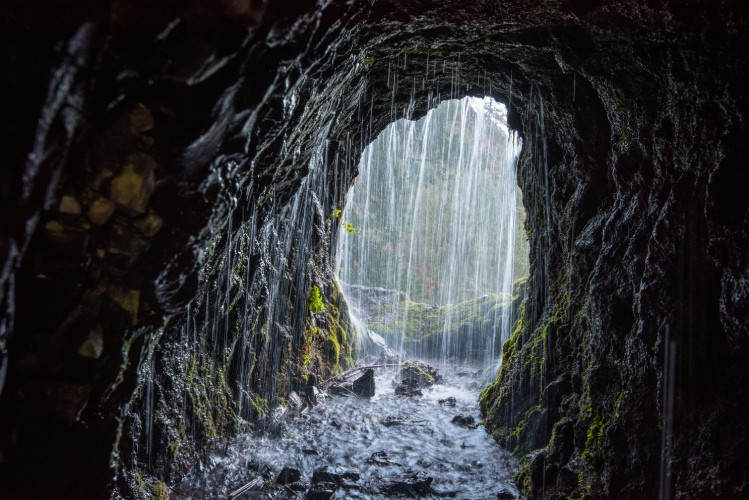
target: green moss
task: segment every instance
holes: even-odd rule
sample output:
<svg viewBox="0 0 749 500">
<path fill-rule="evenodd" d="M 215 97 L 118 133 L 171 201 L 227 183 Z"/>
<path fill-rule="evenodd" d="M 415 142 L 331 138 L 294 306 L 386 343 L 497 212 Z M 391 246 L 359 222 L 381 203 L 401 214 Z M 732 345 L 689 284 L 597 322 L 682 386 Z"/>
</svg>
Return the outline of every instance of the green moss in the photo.
<svg viewBox="0 0 749 500">
<path fill-rule="evenodd" d="M 259 395 L 256 394 L 251 397 L 251 402 L 255 415 L 260 418 L 264 418 L 268 415 L 269 409 L 268 401 Z"/>
<path fill-rule="evenodd" d="M 166 500 L 169 496 L 169 488 L 162 480 L 144 478 L 140 471 L 136 470 L 135 471 L 133 476 L 135 480 L 135 488 L 144 498 L 148 498 L 154 500 Z"/>
<path fill-rule="evenodd" d="M 310 289 L 309 296 L 309 308 L 310 312 L 317 314 L 324 310 L 324 306 L 321 295 L 320 290 L 314 283 Z"/>
<path fill-rule="evenodd" d="M 188 396 L 192 404 L 192 413 L 191 417 L 199 426 L 198 430 L 209 442 L 217 439 L 220 435 L 231 432 L 237 428 L 235 404 L 226 380 L 223 368 L 207 355 L 193 354 L 187 358 L 185 370 L 185 380 Z"/>
<path fill-rule="evenodd" d="M 335 367 L 339 365 L 340 359 L 340 345 L 337 338 L 335 332 L 331 332 L 328 336 L 326 340 L 325 347 L 325 352 L 328 362 L 330 366 Z"/>
</svg>

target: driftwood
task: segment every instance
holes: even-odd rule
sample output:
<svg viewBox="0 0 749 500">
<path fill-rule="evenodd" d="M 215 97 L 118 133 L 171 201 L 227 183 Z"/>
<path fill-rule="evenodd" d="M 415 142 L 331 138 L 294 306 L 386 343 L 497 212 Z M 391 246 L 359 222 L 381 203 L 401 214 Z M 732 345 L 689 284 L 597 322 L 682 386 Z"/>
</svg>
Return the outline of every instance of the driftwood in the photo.
<svg viewBox="0 0 749 500">
<path fill-rule="evenodd" d="M 380 368 L 387 367 L 398 367 L 402 365 L 402 363 L 397 363 L 393 364 L 387 364 L 369 365 L 357 367 L 352 368 L 342 373 L 323 381 L 320 385 L 323 388 L 327 388 L 331 383 L 335 383 L 339 379 L 344 379 L 350 376 L 355 373 L 368 369 Z"/>
<path fill-rule="evenodd" d="M 228 500 L 232 500 L 246 492 L 258 484 L 262 480 L 258 477 L 249 482 L 237 489 L 228 494 Z"/>
</svg>

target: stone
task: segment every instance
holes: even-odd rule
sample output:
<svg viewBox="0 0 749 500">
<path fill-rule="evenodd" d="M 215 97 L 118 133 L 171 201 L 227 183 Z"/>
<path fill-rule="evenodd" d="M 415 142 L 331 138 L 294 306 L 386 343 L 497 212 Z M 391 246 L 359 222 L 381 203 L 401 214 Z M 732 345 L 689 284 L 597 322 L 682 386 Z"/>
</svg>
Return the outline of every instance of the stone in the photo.
<svg viewBox="0 0 749 500">
<path fill-rule="evenodd" d="M 507 488 L 504 487 L 500 489 L 501 490 L 497 493 L 496 498 L 498 500 L 514 500 L 518 497 L 514 493 Z"/>
<path fill-rule="evenodd" d="M 97 325 L 88 335 L 87 339 L 80 345 L 77 352 L 81 357 L 92 359 L 99 359 L 103 351 L 104 344 L 101 326 Z"/>
<path fill-rule="evenodd" d="M 136 221 L 135 224 L 136 228 L 140 230 L 143 235 L 147 237 L 153 237 L 160 231 L 163 225 L 163 219 L 157 214 L 153 210 L 149 210 L 148 214 L 144 217 Z"/>
<path fill-rule="evenodd" d="M 403 419 L 402 419 L 398 417 L 388 416 L 380 420 L 380 423 L 386 427 L 390 427 L 402 425 L 404 423 Z"/>
<path fill-rule="evenodd" d="M 47 243 L 56 251 L 80 259 L 86 258 L 88 245 L 90 238 L 88 233 L 75 227 L 63 225 L 60 221 L 50 220 L 44 225 L 45 231 L 44 235 Z"/>
<path fill-rule="evenodd" d="M 313 484 L 307 492 L 305 498 L 308 500 L 328 500 L 333 498 L 337 489 L 337 485 L 334 483 L 321 483 L 317 484 Z"/>
<path fill-rule="evenodd" d="M 97 226 L 102 226 L 108 222 L 114 212 L 116 207 L 115 203 L 108 199 L 103 197 L 98 197 L 90 204 L 87 213 L 87 217 L 91 223 Z"/>
<path fill-rule="evenodd" d="M 380 466 L 391 465 L 392 463 L 386 451 L 378 451 L 369 456 L 366 461 L 367 464 Z"/>
<path fill-rule="evenodd" d="M 383 491 L 386 495 L 391 496 L 402 495 L 410 497 L 417 497 L 429 495 L 433 492 L 431 486 L 433 479 L 432 477 L 421 478 L 417 475 L 413 475 L 408 477 L 402 481 L 396 481 L 387 486 Z"/>
<path fill-rule="evenodd" d="M 59 212 L 63 214 L 74 215 L 81 215 L 81 206 L 78 200 L 74 196 L 68 195 L 63 195 L 60 202 L 59 207 Z"/>
<path fill-rule="evenodd" d="M 304 404 L 301 397 L 299 396 L 297 392 L 293 391 L 288 394 L 287 400 L 290 408 L 297 409 L 301 408 Z"/>
<path fill-rule="evenodd" d="M 374 370 L 370 368 L 365 371 L 363 375 L 354 381 L 352 387 L 352 392 L 360 397 L 369 398 L 375 396 L 375 389 Z"/>
<path fill-rule="evenodd" d="M 138 103 L 128 116 L 130 127 L 130 132 L 133 134 L 139 134 L 153 130 L 155 126 L 153 116 L 149 109 L 143 103 Z"/>
<path fill-rule="evenodd" d="M 150 197 L 155 187 L 154 171 L 157 163 L 149 156 L 144 154 L 130 154 L 120 174 L 113 178 L 110 185 L 110 199 L 121 209 L 130 214 L 143 214 L 147 209 Z"/>
<path fill-rule="evenodd" d="M 444 399 L 441 399 L 437 402 L 442 406 L 451 407 L 455 407 L 457 402 L 455 398 L 453 397 L 449 397 Z"/>
<path fill-rule="evenodd" d="M 430 387 L 436 383 L 441 383 L 442 378 L 434 367 L 421 362 L 408 362 L 400 370 L 397 377 L 403 382 L 407 382 L 411 385 L 420 388 Z"/>
<path fill-rule="evenodd" d="M 467 428 L 471 429 L 475 429 L 477 426 L 475 420 L 473 416 L 465 416 L 457 415 L 452 419 L 451 423 L 458 426 Z"/>
<path fill-rule="evenodd" d="M 284 467 L 277 476 L 276 481 L 278 484 L 285 485 L 298 482 L 301 478 L 301 474 L 300 470 L 294 468 L 288 467 Z"/>
<path fill-rule="evenodd" d="M 395 394 L 401 396 L 412 397 L 423 396 L 422 392 L 414 381 L 403 381 L 396 386 L 395 390 Z"/>
<path fill-rule="evenodd" d="M 317 468 L 313 473 L 312 480 L 312 484 L 325 483 L 333 483 L 340 487 L 344 479 L 342 475 L 334 473 L 327 471 L 327 467 Z"/>
<path fill-rule="evenodd" d="M 130 315 L 131 325 L 134 326 L 138 324 L 138 317 L 140 293 L 140 290 L 132 290 L 124 289 L 114 286 L 110 286 L 107 292 L 114 302 Z"/>
</svg>

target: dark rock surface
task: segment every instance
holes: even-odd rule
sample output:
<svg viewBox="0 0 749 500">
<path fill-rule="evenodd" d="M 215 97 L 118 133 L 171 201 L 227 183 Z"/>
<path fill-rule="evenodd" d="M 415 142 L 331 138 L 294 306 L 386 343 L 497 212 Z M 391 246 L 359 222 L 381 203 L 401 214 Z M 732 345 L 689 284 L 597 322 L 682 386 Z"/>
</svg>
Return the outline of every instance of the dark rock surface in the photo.
<svg viewBox="0 0 749 500">
<path fill-rule="evenodd" d="M 383 489 L 383 493 L 388 496 L 395 496 L 418 497 L 429 495 L 432 493 L 431 483 L 434 479 L 430 477 L 422 478 L 414 476 L 401 481 L 394 482 Z"/>
<path fill-rule="evenodd" d="M 285 485 L 298 482 L 301 477 L 301 472 L 297 469 L 289 467 L 284 467 L 277 476 L 276 481 L 278 484 Z"/>
<path fill-rule="evenodd" d="M 370 368 L 365 371 L 363 375 L 355 380 L 352 385 L 352 392 L 358 396 L 368 398 L 374 396 L 375 392 L 375 387 L 374 370 Z"/>
<path fill-rule="evenodd" d="M 450 422 L 461 427 L 473 429 L 477 427 L 474 417 L 469 415 L 469 416 L 456 415 Z"/>
<path fill-rule="evenodd" d="M 12 2 L 2 8 L 2 143 L 6 168 L 0 169 L 0 481 L 5 491 L 38 499 L 54 491 L 75 498 L 99 498 L 114 491 L 127 497 L 159 497 L 210 449 L 251 422 L 262 425 L 279 399 L 302 389 L 311 374 L 326 379 L 354 357 L 344 300 L 332 280 L 333 210 L 341 206 L 362 149 L 393 118 L 419 116 L 445 98 L 488 94 L 508 105 L 510 125 L 522 134 L 525 146 L 518 172 L 528 217 L 532 270 L 517 332 L 505 346 L 501 375 L 481 399 L 487 427 L 504 446 L 530 456 L 518 478 L 526 495 L 597 497 L 740 497 L 749 491 L 749 423 L 749 213 L 747 187 L 747 11 L 739 2 L 698 0 L 687 4 L 637 1 L 599 5 L 588 2 L 327 2 L 169 2 L 159 7 L 130 0 L 112 3 Z M 322 292 L 323 309 L 309 307 L 313 284 Z"/>
<path fill-rule="evenodd" d="M 438 401 L 439 404 L 443 406 L 450 407 L 455 407 L 456 405 L 456 400 L 453 396 L 446 398 Z"/>
</svg>

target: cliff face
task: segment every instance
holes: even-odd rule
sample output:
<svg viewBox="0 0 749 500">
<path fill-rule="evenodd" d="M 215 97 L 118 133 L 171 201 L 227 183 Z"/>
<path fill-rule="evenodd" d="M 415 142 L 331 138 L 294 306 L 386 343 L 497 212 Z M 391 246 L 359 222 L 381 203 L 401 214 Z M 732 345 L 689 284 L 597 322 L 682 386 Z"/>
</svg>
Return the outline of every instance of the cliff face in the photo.
<svg viewBox="0 0 749 500">
<path fill-rule="evenodd" d="M 747 463 L 747 363 L 749 311 L 747 172 L 740 164 L 746 152 L 746 13 L 731 3 L 697 2 L 687 8 L 630 4 L 602 8 L 576 1 L 540 7 L 530 2 L 488 2 L 457 8 L 453 2 L 299 3 L 170 3 L 158 8 L 132 0 L 109 6 L 20 6 L 7 9 L 3 58 L 4 147 L 10 167 L 2 171 L 2 221 L 0 293 L 3 391 L 0 415 L 3 485 L 32 497 L 51 490 L 95 497 L 114 487 L 124 494 L 159 495 L 213 446 L 249 425 L 261 425 L 275 403 L 311 375 L 324 376 L 346 365 L 354 355 L 343 302 L 331 279 L 332 218 L 355 174 L 359 153 L 386 124 L 399 117 L 419 117 L 442 99 L 489 94 L 508 105 L 510 123 L 525 139 L 519 174 L 528 216 L 532 268 L 524 310 L 498 379 L 481 398 L 488 428 L 501 443 L 528 457 L 518 480 L 528 495 L 625 496 L 708 496 L 747 493 L 741 464 Z M 309 303 L 315 287 L 321 291 L 324 309 Z M 315 350 L 302 356 L 304 337 L 311 337 Z"/>
</svg>

